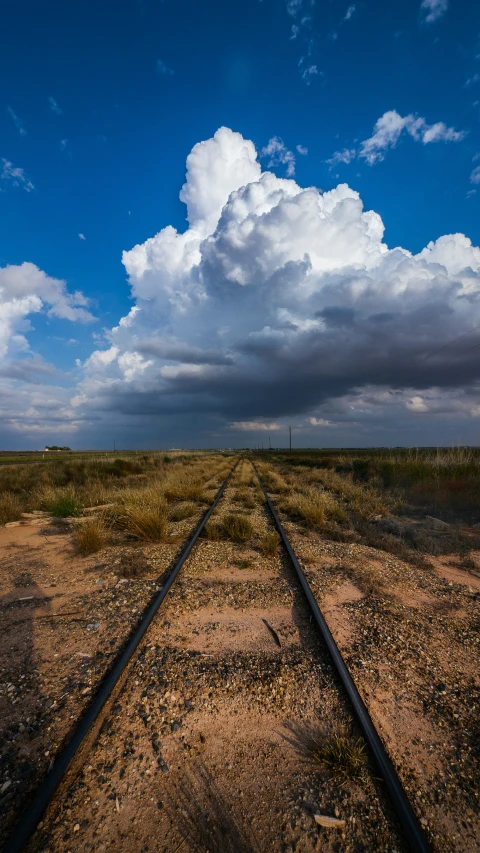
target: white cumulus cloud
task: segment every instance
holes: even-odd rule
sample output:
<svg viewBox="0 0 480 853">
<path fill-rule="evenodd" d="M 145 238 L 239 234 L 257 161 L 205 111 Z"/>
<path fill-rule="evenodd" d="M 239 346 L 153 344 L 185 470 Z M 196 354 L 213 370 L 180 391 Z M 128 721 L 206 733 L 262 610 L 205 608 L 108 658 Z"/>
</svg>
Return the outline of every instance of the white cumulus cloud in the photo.
<svg viewBox="0 0 480 853">
<path fill-rule="evenodd" d="M 171 224 L 122 255 L 135 305 L 106 336 L 105 343 L 87 359 L 72 405 L 78 417 L 130 422 L 137 431 L 170 418 L 176 429 L 197 432 L 206 424 L 241 430 L 281 428 L 299 418 L 303 429 L 351 422 L 365 424 L 366 433 L 383 420 L 394 429 L 419 415 L 420 397 L 437 418 L 478 418 L 480 398 L 478 352 L 456 347 L 435 355 L 439 341 L 448 342 L 468 332 L 467 344 L 475 345 L 480 339 L 471 319 L 480 311 L 480 250 L 463 234 L 443 235 L 415 255 L 403 247 L 390 248 L 384 241 L 384 224 L 377 212 L 364 209 L 360 195 L 344 183 L 325 193 L 262 170 L 253 143 L 227 128 L 220 128 L 212 138 L 195 145 L 187 159 L 187 178 L 180 195 L 187 207 L 189 227 L 181 234 Z M 425 133 L 428 126 L 417 126 L 416 133 Z"/>
</svg>

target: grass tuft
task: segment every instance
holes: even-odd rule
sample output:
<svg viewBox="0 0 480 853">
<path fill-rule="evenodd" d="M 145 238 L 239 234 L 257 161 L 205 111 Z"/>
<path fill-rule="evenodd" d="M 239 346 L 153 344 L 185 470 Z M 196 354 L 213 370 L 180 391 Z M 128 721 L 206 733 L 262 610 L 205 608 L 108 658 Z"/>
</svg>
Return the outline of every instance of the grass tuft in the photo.
<svg viewBox="0 0 480 853">
<path fill-rule="evenodd" d="M 104 524 L 102 520 L 98 518 L 91 518 L 86 521 L 78 525 L 74 533 L 74 538 L 78 551 L 85 556 L 98 552 L 106 544 L 107 538 L 107 532 Z"/>
<path fill-rule="evenodd" d="M 252 521 L 248 517 L 237 514 L 227 514 L 222 520 L 221 526 L 225 537 L 236 542 L 243 543 L 249 540 L 253 536 L 254 528 Z"/>
<path fill-rule="evenodd" d="M 61 489 L 47 486 L 39 491 L 38 497 L 42 507 L 54 517 L 58 518 L 77 517 L 81 515 L 82 509 L 82 505 L 73 489 Z"/>
<path fill-rule="evenodd" d="M 233 500 L 238 503 L 242 504 L 247 508 L 254 509 L 256 504 L 252 493 L 250 489 L 246 488 L 242 488 L 237 490 L 233 496 Z"/>
<path fill-rule="evenodd" d="M 362 738 L 355 739 L 341 732 L 332 735 L 312 745 L 311 755 L 314 761 L 319 764 L 328 771 L 332 779 L 342 786 L 347 785 L 350 781 L 358 778 L 361 774 L 367 760 L 365 744 Z"/>
<path fill-rule="evenodd" d="M 185 501 L 179 503 L 171 508 L 169 511 L 169 519 L 174 522 L 178 522 L 191 517 L 197 514 L 198 510 L 197 506 L 191 502 Z"/>
<path fill-rule="evenodd" d="M 259 543 L 259 547 L 264 556 L 272 556 L 276 553 L 278 546 L 280 542 L 280 538 L 279 534 L 275 531 L 271 531 L 261 538 Z"/>
<path fill-rule="evenodd" d="M 19 498 L 15 495 L 9 492 L 4 492 L 0 494 L 0 524 L 5 524 L 19 519 L 23 510 L 22 504 Z"/>
</svg>

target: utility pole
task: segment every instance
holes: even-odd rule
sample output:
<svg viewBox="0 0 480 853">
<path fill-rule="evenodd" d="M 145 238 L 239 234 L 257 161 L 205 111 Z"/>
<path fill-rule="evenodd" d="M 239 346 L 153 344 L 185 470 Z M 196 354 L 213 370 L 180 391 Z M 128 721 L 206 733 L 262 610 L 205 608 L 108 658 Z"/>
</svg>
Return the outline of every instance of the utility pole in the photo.
<svg viewBox="0 0 480 853">
<path fill-rule="evenodd" d="M 116 446 L 115 439 L 113 445 L 114 445 L 113 448 L 114 454 L 116 451 Z"/>
<path fill-rule="evenodd" d="M 292 450 L 292 435 L 291 426 L 289 426 L 289 447 L 290 453 Z"/>
</svg>

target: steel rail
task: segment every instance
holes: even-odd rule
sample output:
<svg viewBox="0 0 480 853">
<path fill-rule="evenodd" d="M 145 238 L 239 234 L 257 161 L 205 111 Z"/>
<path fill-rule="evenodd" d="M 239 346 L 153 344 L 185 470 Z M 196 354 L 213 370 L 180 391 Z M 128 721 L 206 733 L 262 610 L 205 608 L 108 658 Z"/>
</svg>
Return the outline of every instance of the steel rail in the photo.
<svg viewBox="0 0 480 853">
<path fill-rule="evenodd" d="M 33 835 L 41 819 L 79 750 L 82 744 L 101 712 L 149 627 L 159 608 L 169 592 L 209 518 L 217 505 L 238 464 L 238 460 L 218 491 L 213 502 L 196 528 L 187 546 L 176 563 L 166 582 L 150 602 L 141 620 L 116 659 L 108 673 L 104 677 L 92 701 L 80 719 L 68 742 L 56 758 L 53 766 L 44 779 L 3 848 L 3 853 L 21 853 Z"/>
<path fill-rule="evenodd" d="M 252 463 L 270 511 L 298 577 L 322 637 L 329 652 L 343 687 L 350 701 L 357 719 L 394 807 L 402 830 L 408 842 L 411 853 L 431 853 L 431 847 L 412 807 L 393 764 L 378 734 L 367 709 L 357 689 L 314 596 L 289 540 L 254 463 Z"/>
</svg>

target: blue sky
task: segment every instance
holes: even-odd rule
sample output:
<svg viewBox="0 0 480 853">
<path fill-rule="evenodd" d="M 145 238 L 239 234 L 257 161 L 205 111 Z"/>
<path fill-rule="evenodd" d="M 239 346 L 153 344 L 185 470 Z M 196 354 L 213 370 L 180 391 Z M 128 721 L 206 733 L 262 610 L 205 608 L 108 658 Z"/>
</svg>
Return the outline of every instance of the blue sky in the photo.
<svg viewBox="0 0 480 853">
<path fill-rule="evenodd" d="M 163 303 L 165 267 L 156 267 L 155 294 L 122 260 L 122 253 L 144 243 L 170 224 L 182 234 L 188 227 L 186 206 L 179 198 L 190 150 L 224 126 L 253 142 L 263 170 L 324 192 L 346 183 L 384 221 L 386 246 L 417 254 L 444 235 L 462 233 L 477 247 L 480 243 L 480 133 L 480 6 L 465 0 L 405 0 L 401 2 L 293 0 L 86 2 L 79 4 L 18 0 L 4 4 L 0 52 L 1 97 L 0 112 L 1 218 L 0 268 L 22 268 L 19 279 L 0 290 L 0 317 L 10 317 L 12 300 L 30 291 L 22 278 L 25 261 L 84 296 L 69 318 L 40 291 L 41 305 L 8 322 L 3 358 L 4 403 L 0 410 L 0 446 L 36 446 L 62 440 L 74 445 L 102 446 L 112 422 L 126 447 L 181 443 L 212 445 L 258 443 L 268 430 L 281 434 L 292 419 L 304 444 L 377 444 L 478 442 L 476 351 L 467 360 L 448 349 L 447 377 L 427 374 L 415 387 L 415 364 L 400 376 L 402 331 L 395 331 L 398 348 L 385 372 L 355 374 L 359 342 L 332 378 L 322 366 L 314 378 L 298 357 L 299 339 L 281 343 L 294 377 L 318 388 L 283 408 L 273 365 L 281 363 L 272 351 L 254 366 L 240 361 L 248 341 L 293 309 L 290 297 L 281 304 L 270 295 L 269 313 L 259 319 L 252 304 L 242 307 L 234 335 L 231 326 L 231 293 L 220 306 L 201 264 L 188 268 L 189 281 L 200 277 L 218 324 L 215 331 L 201 314 L 202 334 Z M 229 315 L 228 353 L 238 379 L 202 374 L 202 387 L 186 387 L 179 357 L 165 352 L 145 368 L 144 326 L 133 330 L 131 340 L 113 341 L 111 331 L 140 299 L 142 316 L 151 315 L 148 336 L 205 348 Z M 470 283 L 479 275 L 475 252 L 459 265 L 471 270 L 468 287 L 452 304 L 451 289 L 458 280 L 460 266 L 437 252 L 431 263 L 443 263 L 447 278 L 431 286 L 420 309 L 442 302 L 444 319 L 422 326 L 423 349 L 416 358 L 474 328 L 479 306 Z M 314 341 L 305 338 L 312 330 L 298 319 L 307 301 L 295 307 L 296 329 L 324 366 L 323 346 L 332 330 L 321 312 L 336 305 L 356 312 L 355 329 L 367 316 L 356 286 L 348 296 L 309 303 L 310 316 L 321 316 Z M 104 351 L 117 345 L 115 358 L 140 352 L 137 375 L 118 372 L 98 377 L 92 369 L 91 353 Z M 228 396 L 240 376 L 248 383 L 249 368 L 265 377 L 256 404 L 236 404 Z M 358 252 L 333 264 L 343 283 L 360 262 Z M 332 285 L 318 279 L 321 261 L 314 268 L 317 294 Z M 34 382 L 18 368 L 40 363 Z M 208 195 L 215 179 L 208 174 L 197 190 Z M 242 184 L 233 179 L 218 211 Z M 260 264 L 262 248 L 257 240 L 248 250 Z M 385 389 L 395 390 L 395 408 L 384 402 Z M 320 237 L 312 232 L 312 247 L 301 248 L 311 256 Z M 298 264 L 300 256 L 293 247 L 290 262 Z M 242 274 L 241 288 L 255 286 Z M 450 365 L 465 378 L 450 377 Z M 462 310 L 468 290 L 469 311 Z"/>
</svg>

